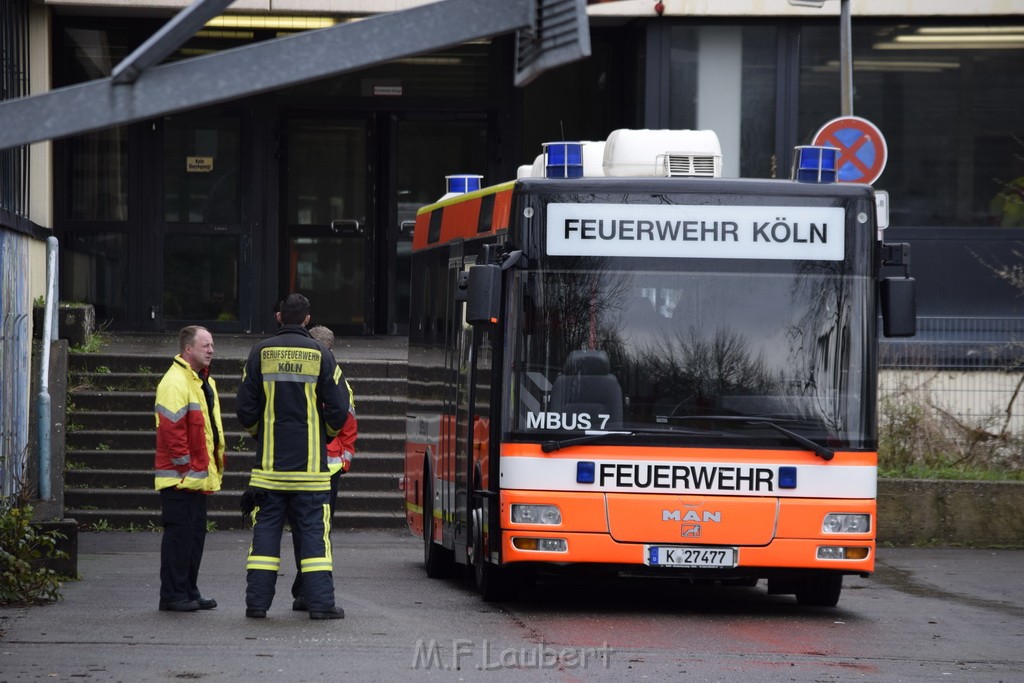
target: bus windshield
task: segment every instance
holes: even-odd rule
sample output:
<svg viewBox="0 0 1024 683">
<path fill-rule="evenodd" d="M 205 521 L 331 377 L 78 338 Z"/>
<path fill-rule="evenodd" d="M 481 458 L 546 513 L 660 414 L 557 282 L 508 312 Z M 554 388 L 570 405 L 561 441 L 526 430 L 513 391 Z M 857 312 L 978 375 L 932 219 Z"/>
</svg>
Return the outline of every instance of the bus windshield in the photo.
<svg viewBox="0 0 1024 683">
<path fill-rule="evenodd" d="M 874 311 L 866 310 L 874 280 L 866 274 L 851 274 L 849 261 L 816 261 L 578 257 L 542 257 L 514 275 L 510 334 L 507 341 L 513 394 L 506 420 L 506 437 L 511 440 L 552 442 L 608 432 L 599 443 L 718 447 L 801 448 L 787 431 L 831 449 L 874 449 L 875 443 L 873 401 L 865 400 L 876 388 L 870 372 Z"/>
</svg>

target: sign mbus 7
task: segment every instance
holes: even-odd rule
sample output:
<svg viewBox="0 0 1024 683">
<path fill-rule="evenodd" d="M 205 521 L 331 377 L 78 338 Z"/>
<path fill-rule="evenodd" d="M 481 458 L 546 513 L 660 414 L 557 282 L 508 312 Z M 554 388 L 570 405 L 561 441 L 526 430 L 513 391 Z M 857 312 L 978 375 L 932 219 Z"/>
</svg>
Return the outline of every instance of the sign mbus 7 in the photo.
<svg viewBox="0 0 1024 683">
<path fill-rule="evenodd" d="M 444 199 L 419 211 L 413 245 L 411 306 L 405 490 L 408 527 L 423 538 L 425 568 L 432 578 L 469 564 L 485 600 L 505 598 L 538 568 L 588 565 L 753 583 L 764 577 L 771 592 L 794 593 L 801 604 L 836 605 L 845 574 L 869 574 L 874 569 L 876 517 L 876 313 L 881 299 L 887 332 L 913 334 L 913 292 L 910 278 L 878 278 L 891 252 L 878 239 L 873 191 L 869 186 L 710 178 L 591 177 L 556 179 L 530 177 Z"/>
</svg>

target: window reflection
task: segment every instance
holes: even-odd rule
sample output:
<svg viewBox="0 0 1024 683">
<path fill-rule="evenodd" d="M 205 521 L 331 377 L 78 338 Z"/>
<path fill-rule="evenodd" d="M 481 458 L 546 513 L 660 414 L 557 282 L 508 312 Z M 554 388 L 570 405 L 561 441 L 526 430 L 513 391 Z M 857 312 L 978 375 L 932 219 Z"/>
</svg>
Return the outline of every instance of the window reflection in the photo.
<svg viewBox="0 0 1024 683">
<path fill-rule="evenodd" d="M 776 177 L 775 146 L 775 118 L 777 51 L 775 26 L 753 26 L 717 27 L 685 25 L 671 27 L 670 34 L 669 116 L 670 127 L 677 129 L 713 129 L 719 135 L 723 148 L 723 174 L 727 177 Z"/>
<path fill-rule="evenodd" d="M 60 295 L 62 300 L 92 303 L 98 320 L 124 319 L 127 294 L 128 239 L 126 234 L 121 232 L 100 233 L 71 233 L 65 238 L 61 251 L 61 284 Z"/>
<path fill-rule="evenodd" d="M 238 320 L 239 302 L 239 237 L 231 235 L 212 236 L 196 235 L 169 236 L 164 242 L 164 291 L 163 296 L 164 318 L 174 320 L 229 321 Z"/>
<path fill-rule="evenodd" d="M 973 35 L 984 37 L 992 32 L 981 26 L 940 26 L 908 22 L 893 24 L 860 20 L 853 23 L 854 113 L 875 123 L 886 137 L 889 162 L 875 186 L 889 191 L 891 219 L 894 226 L 1024 227 L 1022 192 L 1024 183 L 1024 97 L 1024 44 L 965 40 Z M 839 55 L 834 26 L 804 27 L 801 36 L 799 138 L 806 143 L 825 122 L 840 115 Z"/>
<path fill-rule="evenodd" d="M 171 223 L 205 223 L 238 224 L 240 219 L 239 170 L 239 122 L 234 119 L 217 118 L 203 119 L 177 117 L 165 119 L 164 150 L 164 219 Z"/>
<path fill-rule="evenodd" d="M 523 328 L 518 355 L 520 404 L 517 429 L 625 429 L 687 422 L 708 415 L 754 416 L 779 420 L 810 437 L 864 447 L 873 437 L 859 400 L 870 380 L 865 373 L 867 342 L 851 331 L 872 285 L 871 278 L 844 276 L 842 263 L 805 262 L 789 270 L 676 272 L 677 264 L 667 271 L 616 270 L 596 258 L 563 259 L 574 267 L 531 273 L 523 282 Z M 560 416 L 545 423 L 537 417 L 539 405 L 542 413 Z"/>
<path fill-rule="evenodd" d="M 128 151 L 127 128 L 120 127 L 72 137 L 67 141 L 71 172 L 68 218 L 72 220 L 99 221 L 126 221 L 128 217 Z"/>
<path fill-rule="evenodd" d="M 335 220 L 349 220 L 366 221 L 365 197 L 366 141 L 365 123 L 361 120 L 352 122 L 310 119 L 294 119 L 288 123 L 288 161 L 287 220 L 290 225 L 326 225 Z"/>
</svg>

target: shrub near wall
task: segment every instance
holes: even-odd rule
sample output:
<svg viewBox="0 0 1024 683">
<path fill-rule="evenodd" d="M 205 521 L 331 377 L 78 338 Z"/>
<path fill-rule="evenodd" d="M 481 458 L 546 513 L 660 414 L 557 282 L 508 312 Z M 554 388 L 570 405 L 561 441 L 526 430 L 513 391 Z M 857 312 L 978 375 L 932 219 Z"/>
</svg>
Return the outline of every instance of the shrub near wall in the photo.
<svg viewBox="0 0 1024 683">
<path fill-rule="evenodd" d="M 0 513 L 0 605 L 38 604 L 60 600 L 61 576 L 44 564 L 50 559 L 65 559 L 66 553 L 57 549 L 57 544 L 62 536 L 59 532 L 45 532 L 31 522 L 32 506 L 25 505 L 21 507 L 11 507 Z"/>
</svg>

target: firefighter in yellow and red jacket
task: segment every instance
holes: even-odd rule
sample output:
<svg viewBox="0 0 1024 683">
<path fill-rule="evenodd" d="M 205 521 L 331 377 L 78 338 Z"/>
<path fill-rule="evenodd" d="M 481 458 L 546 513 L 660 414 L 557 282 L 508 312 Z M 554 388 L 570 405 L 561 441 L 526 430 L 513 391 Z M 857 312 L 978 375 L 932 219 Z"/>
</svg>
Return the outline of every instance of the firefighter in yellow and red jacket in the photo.
<svg viewBox="0 0 1024 683">
<path fill-rule="evenodd" d="M 163 532 L 161 550 L 159 610 L 186 612 L 217 607 L 215 599 L 202 597 L 197 584 L 207 528 L 207 495 L 220 490 L 224 467 L 225 443 L 216 384 L 208 369 L 215 350 L 211 333 L 203 327 L 187 326 L 179 332 L 179 353 L 158 385 L 155 402 L 156 435 L 155 488 L 160 492 Z"/>
<path fill-rule="evenodd" d="M 349 413 L 348 397 L 343 393 L 341 371 L 327 349 L 310 337 L 306 327 L 310 319 L 309 300 L 295 292 L 282 301 L 276 317 L 282 325 L 276 335 L 254 346 L 247 359 L 236 399 L 236 414 L 243 427 L 256 438 L 256 466 L 252 471 L 248 495 L 255 493 L 252 511 L 253 536 L 247 563 L 246 617 L 265 618 L 273 600 L 280 563 L 281 538 L 286 519 L 293 521 L 301 538 L 302 591 L 311 619 L 343 619 L 344 611 L 335 603 L 330 535 L 330 476 L 326 445 L 343 428 Z"/>
</svg>

